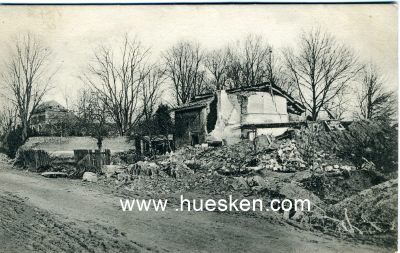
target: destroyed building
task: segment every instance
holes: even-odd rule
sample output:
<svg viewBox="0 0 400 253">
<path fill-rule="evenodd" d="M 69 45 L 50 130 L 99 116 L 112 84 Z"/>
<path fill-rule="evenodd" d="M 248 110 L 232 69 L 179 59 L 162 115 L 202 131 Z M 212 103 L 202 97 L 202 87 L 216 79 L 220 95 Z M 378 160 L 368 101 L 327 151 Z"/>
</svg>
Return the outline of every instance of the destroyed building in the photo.
<svg viewBox="0 0 400 253">
<path fill-rule="evenodd" d="M 291 121 L 298 121 L 304 119 L 305 107 L 284 91 L 278 87 L 268 83 L 264 83 L 260 85 L 223 90 L 212 93 L 195 96 L 190 102 L 173 109 L 171 115 L 175 124 L 175 141 L 176 147 L 189 144 L 194 145 L 203 143 L 216 144 L 233 144 L 238 142 L 242 139 L 252 139 L 256 135 L 279 135 L 286 131 L 287 127 Z"/>
</svg>

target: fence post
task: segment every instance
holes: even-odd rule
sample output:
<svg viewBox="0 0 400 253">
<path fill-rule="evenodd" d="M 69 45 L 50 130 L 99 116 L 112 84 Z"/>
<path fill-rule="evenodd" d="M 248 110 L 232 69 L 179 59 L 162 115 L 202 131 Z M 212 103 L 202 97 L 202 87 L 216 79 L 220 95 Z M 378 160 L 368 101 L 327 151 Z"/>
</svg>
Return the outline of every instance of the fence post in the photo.
<svg viewBox="0 0 400 253">
<path fill-rule="evenodd" d="M 94 166 L 97 168 L 95 169 L 101 170 L 102 162 L 102 155 L 100 150 L 96 149 L 94 154 L 95 158 L 94 161 Z"/>
<path fill-rule="evenodd" d="M 105 149 L 104 152 L 105 157 L 104 162 L 105 165 L 110 165 L 111 163 L 111 154 L 110 149 Z"/>
<path fill-rule="evenodd" d="M 75 150 L 74 151 L 74 159 L 77 164 L 80 160 L 81 160 L 87 155 L 89 154 L 89 150 L 79 149 Z"/>
</svg>

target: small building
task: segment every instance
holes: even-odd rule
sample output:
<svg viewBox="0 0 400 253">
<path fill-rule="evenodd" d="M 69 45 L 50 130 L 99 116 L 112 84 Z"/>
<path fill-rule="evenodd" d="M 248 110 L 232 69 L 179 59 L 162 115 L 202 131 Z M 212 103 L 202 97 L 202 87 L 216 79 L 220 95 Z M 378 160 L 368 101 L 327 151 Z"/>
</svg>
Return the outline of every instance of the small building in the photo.
<svg viewBox="0 0 400 253">
<path fill-rule="evenodd" d="M 303 120 L 306 109 L 302 104 L 278 87 L 267 83 L 261 85 L 224 90 L 222 90 L 212 93 L 195 96 L 190 102 L 173 109 L 171 115 L 175 124 L 175 141 L 176 147 L 190 144 L 193 145 L 204 143 L 215 144 L 231 144 L 239 142 L 241 139 L 254 138 L 254 134 L 261 135 L 279 135 L 286 131 L 287 127 L 284 126 L 289 122 Z"/>
<path fill-rule="evenodd" d="M 33 130 L 40 134 L 54 135 L 61 131 L 59 128 L 65 125 L 69 124 L 75 120 L 75 115 L 70 111 L 57 102 L 53 100 L 51 101 L 47 101 L 40 104 L 35 110 L 32 114 L 31 119 L 30 125 Z"/>
<path fill-rule="evenodd" d="M 148 135 L 144 136 L 139 135 L 135 136 L 134 140 L 136 153 L 142 155 L 158 155 L 165 154 L 174 150 L 175 150 L 173 138 L 173 134 L 168 134 L 167 136 L 163 135 L 149 136 Z"/>
</svg>

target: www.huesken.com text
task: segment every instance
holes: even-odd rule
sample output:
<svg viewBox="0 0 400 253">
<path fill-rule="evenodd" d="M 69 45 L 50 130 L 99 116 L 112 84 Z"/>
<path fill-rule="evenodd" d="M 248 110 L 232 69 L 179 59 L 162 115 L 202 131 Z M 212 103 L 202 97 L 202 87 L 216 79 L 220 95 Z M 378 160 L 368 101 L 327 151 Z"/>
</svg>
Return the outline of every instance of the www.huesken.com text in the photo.
<svg viewBox="0 0 400 253">
<path fill-rule="evenodd" d="M 179 207 L 175 208 L 175 211 L 218 211 L 222 212 L 229 211 L 229 212 L 242 211 L 246 212 L 249 211 L 292 211 L 290 210 L 299 211 L 310 211 L 311 203 L 309 199 L 296 199 L 292 200 L 288 199 L 278 200 L 280 199 L 274 199 L 270 201 L 266 201 L 266 206 L 263 199 L 234 199 L 230 194 L 227 199 L 220 199 L 216 200 L 212 199 L 186 199 L 181 194 Z M 120 199 L 120 204 L 123 211 L 166 211 L 168 202 L 168 199 Z"/>
</svg>

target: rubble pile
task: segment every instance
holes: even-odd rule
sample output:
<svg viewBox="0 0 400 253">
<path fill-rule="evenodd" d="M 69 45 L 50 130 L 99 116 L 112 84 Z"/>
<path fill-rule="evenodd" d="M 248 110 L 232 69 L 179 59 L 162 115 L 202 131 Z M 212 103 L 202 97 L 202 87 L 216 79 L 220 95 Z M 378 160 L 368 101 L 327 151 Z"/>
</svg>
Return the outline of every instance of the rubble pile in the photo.
<svg viewBox="0 0 400 253">
<path fill-rule="evenodd" d="M 246 166 L 257 165 L 257 161 L 254 165 L 252 145 L 251 142 L 242 141 L 240 144 L 220 147 L 201 148 L 187 147 L 182 149 L 174 155 L 176 160 L 189 161 L 194 161 L 200 164 L 201 168 L 205 170 L 209 170 L 216 171 L 223 175 L 237 175 L 241 174 L 246 173 Z"/>
<path fill-rule="evenodd" d="M 168 193 L 189 190 L 204 191 L 210 194 L 214 192 L 239 191 L 256 193 L 264 191 L 273 195 L 277 192 L 281 192 L 288 188 L 296 187 L 303 197 L 312 195 L 327 201 L 327 203 L 336 203 L 349 195 L 342 191 L 347 191 L 351 194 L 374 184 L 370 183 L 362 185 L 354 181 L 344 180 L 349 177 L 349 173 L 355 170 L 354 166 L 345 164 L 345 161 L 340 161 L 333 155 L 320 150 L 313 153 L 313 163 L 310 165 L 305 162 L 302 155 L 304 151 L 299 149 L 295 139 L 282 139 L 264 146 L 259 145 L 255 151 L 253 142 L 243 141 L 235 145 L 216 147 L 185 147 L 168 156 L 160 157 L 154 161 L 141 161 L 128 165 L 108 165 L 103 171 L 107 178 L 116 178 L 119 184 L 132 184 L 138 190 L 149 187 L 148 191 L 158 187 L 158 193 Z M 283 180 L 281 172 L 290 172 L 287 178 Z M 299 173 L 313 170 L 313 173 Z M 276 179 L 272 179 L 276 175 L 270 173 L 277 173 Z M 346 185 L 340 183 L 346 181 Z"/>
<path fill-rule="evenodd" d="M 5 163 L 13 163 L 13 160 L 9 158 L 6 154 L 2 153 L 0 153 L 0 162 Z"/>
<path fill-rule="evenodd" d="M 127 150 L 129 151 L 119 152 L 113 153 L 111 156 L 111 164 L 115 164 L 119 165 L 124 164 L 131 164 L 136 162 L 140 160 L 140 155 L 137 154 L 135 150 Z"/>
<path fill-rule="evenodd" d="M 238 144 L 223 147 L 202 149 L 203 148 L 186 147 L 174 154 L 177 160 L 186 160 L 195 161 L 200 164 L 203 169 L 209 169 L 214 170 L 223 175 L 233 175 L 231 176 L 243 175 L 255 170 L 267 170 L 279 172 L 293 172 L 311 169 L 318 171 L 335 172 L 348 171 L 354 169 L 354 166 L 345 161 L 340 160 L 334 154 L 330 154 L 320 150 L 313 152 L 311 162 L 306 162 L 303 156 L 306 150 L 301 150 L 301 144 L 299 148 L 295 139 L 286 139 L 282 140 L 277 140 L 272 144 L 265 146 L 259 146 L 255 151 L 253 142 L 247 141 L 243 141 Z"/>
<path fill-rule="evenodd" d="M 124 173 L 127 166 L 125 165 L 103 165 L 102 168 L 101 172 L 108 178 L 110 178 L 116 176 L 121 173 Z"/>
<path fill-rule="evenodd" d="M 370 209 L 360 208 L 363 203 L 354 200 L 372 201 L 369 203 L 378 203 L 384 208 L 388 208 L 388 212 L 395 213 L 388 205 L 397 194 L 393 193 L 390 201 L 381 194 L 382 189 L 374 191 L 374 198 L 364 195 L 363 190 L 368 192 L 376 185 L 387 180 L 374 172 L 375 168 L 367 161 L 359 168 L 353 165 L 351 161 L 346 161 L 329 152 L 315 148 L 309 149 L 296 138 L 290 139 L 276 140 L 271 144 L 255 148 L 253 143 L 249 141 L 243 141 L 239 144 L 214 148 L 194 147 L 187 147 L 178 151 L 166 161 L 158 161 L 159 170 L 165 172 L 167 180 L 152 181 L 152 189 L 158 188 L 160 192 L 193 191 L 197 193 L 212 194 L 240 193 L 246 196 L 260 197 L 269 200 L 274 198 L 285 199 L 310 199 L 312 204 L 312 212 L 282 213 L 282 217 L 304 228 L 311 229 L 316 229 L 329 233 L 350 236 L 362 235 L 366 233 L 374 234 L 390 230 L 387 220 L 369 223 L 372 217 L 381 217 L 385 212 L 373 214 Z M 183 170 L 191 173 L 175 178 L 171 172 L 178 164 L 184 164 Z M 377 229 L 379 222 L 385 222 L 381 230 Z M 310 152 L 306 158 L 305 152 Z M 353 213 L 358 210 L 357 214 Z"/>
<path fill-rule="evenodd" d="M 255 150 L 253 142 L 247 141 L 243 141 L 238 144 L 213 148 L 211 147 L 206 149 L 190 147 L 185 147 L 175 154 L 177 160 L 195 161 L 200 165 L 202 169 L 216 171 L 222 175 L 231 176 L 235 176 L 247 174 L 254 170 L 260 170 L 264 169 L 268 170 L 284 172 L 291 172 L 305 169 L 306 165 L 296 147 L 295 141 L 287 140 L 281 142 L 278 144 L 274 143 L 273 145 L 261 146 Z"/>
<path fill-rule="evenodd" d="M 300 180 L 304 188 L 311 191 L 322 199 L 328 204 L 334 204 L 363 190 L 372 187 L 377 184 L 384 182 L 385 178 L 375 172 L 362 169 L 357 170 L 355 169 L 349 171 L 341 168 L 346 168 L 345 165 L 334 171 L 329 171 L 314 173 L 309 177 Z"/>
<path fill-rule="evenodd" d="M 298 221 L 304 228 L 312 229 L 316 229 L 325 233 L 346 238 L 350 237 L 355 238 L 365 239 L 378 245 L 396 247 L 397 237 L 397 188 L 398 186 L 397 179 L 393 179 L 364 190 L 357 193 L 333 205 L 314 205 L 312 212 L 304 212 Z"/>
<path fill-rule="evenodd" d="M 210 175 L 202 173 L 192 174 L 191 177 L 184 178 L 162 177 L 154 178 L 143 176 L 132 176 L 129 181 L 125 181 L 122 185 L 120 180 L 114 182 L 119 186 L 127 190 L 133 192 L 141 192 L 145 191 L 148 195 L 152 196 L 156 195 L 161 196 L 168 194 L 188 193 L 194 191 L 198 194 L 212 194 L 213 196 L 222 195 L 234 191 L 229 185 L 234 181 L 220 175 Z"/>
<path fill-rule="evenodd" d="M 225 192 L 234 190 L 231 185 L 235 180 L 221 175 L 214 171 L 210 170 L 204 171 L 202 170 L 195 173 L 196 169 L 200 169 L 200 165 L 192 160 L 187 160 L 182 162 L 173 157 L 169 157 L 168 159 L 162 160 L 156 162 L 152 161 L 140 161 L 134 164 L 126 165 L 107 165 L 103 166 L 102 172 L 104 176 L 104 181 L 126 189 L 130 191 L 135 191 L 146 192 L 149 194 L 166 194 L 182 192 L 187 192 L 193 190 L 207 194 L 220 194 Z"/>
<path fill-rule="evenodd" d="M 210 148 L 206 145 L 184 147 L 173 153 L 156 157 L 151 160 L 145 157 L 140 157 L 132 151 L 115 154 L 111 157 L 111 165 L 104 165 L 100 172 L 86 168 L 80 170 L 79 164 L 65 163 L 52 163 L 52 173 L 43 175 L 54 177 L 66 174 L 81 178 L 85 181 L 102 183 L 113 187 L 126 194 L 145 193 L 150 196 L 157 197 L 182 193 L 217 197 L 237 194 L 249 198 L 261 198 L 266 200 L 279 199 L 307 199 L 311 201 L 311 211 L 297 212 L 285 212 L 279 213 L 284 219 L 306 229 L 313 229 L 337 235 L 354 235 L 389 233 L 394 234 L 397 229 L 395 220 L 397 191 L 397 181 L 391 179 L 395 176 L 381 175 L 374 163 L 364 158 L 363 163 L 356 166 L 352 160 L 336 152 L 338 143 L 332 140 L 332 148 L 324 148 L 313 131 L 291 130 L 292 134 L 262 142 L 244 140 L 236 144 Z M 333 135 L 327 135 L 322 140 L 327 147 Z"/>
<path fill-rule="evenodd" d="M 127 165 L 108 165 L 103 167 L 103 182 L 119 187 L 131 192 L 145 192 L 149 195 L 161 195 L 188 192 L 194 189 L 198 192 L 209 194 L 220 194 L 233 189 L 230 186 L 233 180 L 218 174 L 206 173 L 196 173 L 191 169 L 185 163 L 173 161 L 164 161 L 159 163 L 144 161 L 140 161 L 135 164 Z"/>
<path fill-rule="evenodd" d="M 398 184 L 397 179 L 393 179 L 362 191 L 347 198 L 332 206 L 330 210 L 333 213 L 342 213 L 345 208 L 348 210 L 348 215 L 351 219 L 353 226 L 356 226 L 365 233 L 372 234 L 376 233 L 391 232 L 394 234 L 397 230 L 397 194 Z"/>
<path fill-rule="evenodd" d="M 300 170 L 303 170 L 307 168 L 306 164 L 297 148 L 295 140 L 287 140 L 280 143 L 279 148 L 270 154 L 265 154 L 261 156 L 261 163 L 264 168 L 275 171 L 286 172 L 292 172 Z"/>
</svg>

